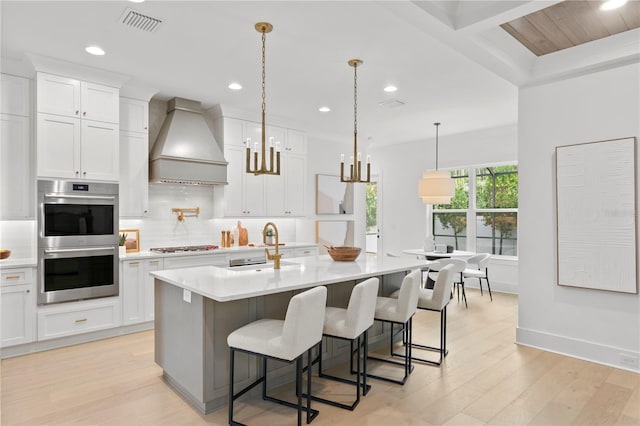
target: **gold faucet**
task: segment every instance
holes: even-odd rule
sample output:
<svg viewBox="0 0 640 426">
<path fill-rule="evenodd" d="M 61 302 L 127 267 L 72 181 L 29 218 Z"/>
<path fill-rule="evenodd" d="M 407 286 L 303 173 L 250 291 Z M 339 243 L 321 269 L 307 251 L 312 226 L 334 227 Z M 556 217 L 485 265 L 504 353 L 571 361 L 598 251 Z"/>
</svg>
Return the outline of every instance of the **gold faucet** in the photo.
<svg viewBox="0 0 640 426">
<path fill-rule="evenodd" d="M 266 245 L 266 234 L 267 230 L 270 226 L 274 229 L 275 235 L 275 254 L 270 254 L 269 249 L 265 248 L 266 255 L 268 260 L 274 260 L 274 269 L 280 269 L 280 260 L 282 256 L 279 252 L 278 248 L 279 244 L 278 230 L 276 226 L 273 222 L 267 222 L 263 229 L 263 241 Z"/>
</svg>

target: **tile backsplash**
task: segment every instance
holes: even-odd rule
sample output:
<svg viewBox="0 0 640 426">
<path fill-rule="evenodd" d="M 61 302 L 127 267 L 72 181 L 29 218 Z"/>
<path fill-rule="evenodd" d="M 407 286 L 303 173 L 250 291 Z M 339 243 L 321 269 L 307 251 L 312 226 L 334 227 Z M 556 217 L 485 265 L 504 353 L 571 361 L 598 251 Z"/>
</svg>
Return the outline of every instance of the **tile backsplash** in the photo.
<svg viewBox="0 0 640 426">
<path fill-rule="evenodd" d="M 12 220 L 10 221 L 0 221 L 0 248 L 11 250 L 11 258 L 15 259 L 36 258 L 36 237 L 37 233 L 35 220 Z"/>
</svg>

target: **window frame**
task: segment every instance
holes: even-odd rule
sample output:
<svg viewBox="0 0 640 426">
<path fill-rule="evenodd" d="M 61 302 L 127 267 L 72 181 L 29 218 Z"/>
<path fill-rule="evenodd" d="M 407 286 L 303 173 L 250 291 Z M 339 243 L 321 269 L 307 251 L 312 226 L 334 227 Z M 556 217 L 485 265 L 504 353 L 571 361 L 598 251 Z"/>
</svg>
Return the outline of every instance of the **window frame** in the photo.
<svg viewBox="0 0 640 426">
<path fill-rule="evenodd" d="M 459 178 L 468 177 L 468 193 L 469 203 L 467 209 L 437 209 L 437 204 L 428 210 L 428 223 L 430 223 L 434 241 L 436 237 L 435 230 L 434 215 L 440 213 L 466 213 L 467 224 L 466 241 L 466 250 L 476 252 L 476 243 L 477 237 L 476 218 L 477 214 L 486 213 L 516 213 L 517 218 L 519 208 L 477 208 L 476 189 L 477 171 L 485 168 L 501 166 L 518 166 L 517 162 L 505 163 L 475 166 L 471 167 L 457 167 L 450 170 L 454 170 L 467 169 L 467 175 Z M 492 257 L 506 259 L 512 259 L 517 260 L 518 256 L 492 254 Z M 516 247 L 516 252 L 519 253 L 519 239 L 517 239 Z M 519 174 L 519 170 L 515 173 Z"/>
</svg>

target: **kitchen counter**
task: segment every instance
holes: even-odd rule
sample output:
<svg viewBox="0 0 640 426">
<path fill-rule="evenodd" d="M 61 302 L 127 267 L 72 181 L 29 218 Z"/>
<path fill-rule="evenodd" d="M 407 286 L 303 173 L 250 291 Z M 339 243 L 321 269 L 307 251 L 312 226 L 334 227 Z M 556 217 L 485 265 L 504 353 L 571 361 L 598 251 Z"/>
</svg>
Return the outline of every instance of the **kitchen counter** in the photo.
<svg viewBox="0 0 640 426">
<path fill-rule="evenodd" d="M 273 270 L 269 265 L 245 267 L 233 270 L 221 267 L 209 266 L 150 272 L 155 278 L 155 361 L 162 369 L 166 382 L 202 412 L 208 413 L 226 404 L 228 397 L 228 348 L 226 340 L 229 333 L 250 322 L 263 318 L 284 318 L 290 298 L 300 291 L 319 285 L 327 285 L 328 293 L 327 301 L 330 306 L 346 307 L 353 287 L 356 283 L 373 276 L 380 277 L 380 294 L 386 295 L 397 289 L 407 271 L 424 266 L 426 262 L 412 258 L 398 258 L 361 254 L 355 262 L 335 262 L 327 255 L 288 258 L 282 261 L 282 270 Z M 255 381 L 260 374 L 260 363 L 257 358 L 240 354 L 236 360 L 236 380 L 239 388 Z M 327 367 L 349 360 L 349 346 L 336 339 L 330 339 L 323 347 L 323 362 Z M 276 386 L 293 379 L 293 370 L 290 364 L 273 362 L 269 364 L 270 383 Z M 389 343 L 389 330 L 377 324 L 369 332 L 369 344 L 371 350 Z"/>
<path fill-rule="evenodd" d="M 281 269 L 274 270 L 271 263 L 263 265 L 244 266 L 235 268 L 227 268 L 208 266 L 151 272 L 150 274 L 157 279 L 216 301 L 223 302 L 310 288 L 315 286 L 338 283 L 350 280 L 359 280 L 371 277 L 404 271 L 425 266 L 425 262 L 411 258 L 399 258 L 361 254 L 355 262 L 335 262 L 327 255 L 292 258 L 281 261 Z"/>
<path fill-rule="evenodd" d="M 34 258 L 11 258 L 0 260 L 0 269 L 10 268 L 33 267 L 37 267 L 37 260 Z"/>
</svg>

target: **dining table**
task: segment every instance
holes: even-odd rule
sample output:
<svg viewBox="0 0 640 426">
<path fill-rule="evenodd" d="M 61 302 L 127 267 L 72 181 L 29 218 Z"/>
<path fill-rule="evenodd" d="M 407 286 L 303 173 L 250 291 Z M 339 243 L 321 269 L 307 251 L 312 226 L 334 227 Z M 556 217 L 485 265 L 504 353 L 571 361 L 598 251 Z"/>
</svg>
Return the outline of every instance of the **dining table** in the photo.
<svg viewBox="0 0 640 426">
<path fill-rule="evenodd" d="M 404 249 L 401 253 L 425 257 L 428 260 L 435 260 L 443 258 L 459 258 L 464 259 L 472 256 L 477 254 L 469 251 L 455 250 L 449 253 L 445 252 L 425 251 L 424 249 Z"/>
</svg>

